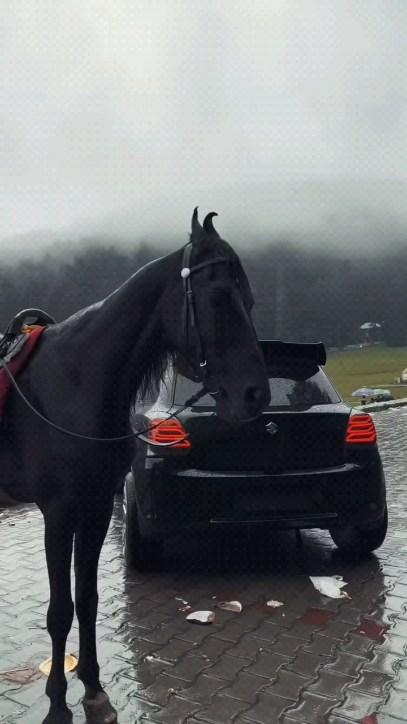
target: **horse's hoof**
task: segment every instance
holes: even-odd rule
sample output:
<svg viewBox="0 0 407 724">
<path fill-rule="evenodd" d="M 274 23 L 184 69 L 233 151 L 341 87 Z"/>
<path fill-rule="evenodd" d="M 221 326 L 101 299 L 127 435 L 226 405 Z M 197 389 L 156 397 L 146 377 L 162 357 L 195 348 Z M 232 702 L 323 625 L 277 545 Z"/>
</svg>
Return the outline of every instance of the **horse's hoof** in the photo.
<svg viewBox="0 0 407 724">
<path fill-rule="evenodd" d="M 61 712 L 50 712 L 44 720 L 42 724 L 72 724 L 73 719 L 72 712 L 68 709 Z"/>
<path fill-rule="evenodd" d="M 86 717 L 87 724 L 117 724 L 117 713 L 110 703 L 109 698 L 106 693 L 101 691 L 96 696 L 94 699 L 83 699 L 83 705 Z"/>
</svg>

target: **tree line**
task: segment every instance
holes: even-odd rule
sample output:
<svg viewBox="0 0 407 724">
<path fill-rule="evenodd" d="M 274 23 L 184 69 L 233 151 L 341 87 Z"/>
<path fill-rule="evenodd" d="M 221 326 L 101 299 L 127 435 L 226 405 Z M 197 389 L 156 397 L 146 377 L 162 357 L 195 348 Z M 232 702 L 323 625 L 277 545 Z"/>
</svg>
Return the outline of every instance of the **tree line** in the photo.
<svg viewBox="0 0 407 724">
<path fill-rule="evenodd" d="M 391 345 L 407 345 L 407 247 L 390 248 L 377 255 L 328 253 L 320 249 L 305 249 L 283 241 L 255 250 L 241 251 L 240 255 L 250 280 L 255 298 L 254 320 L 259 337 L 300 341 L 323 341 L 329 347 L 341 347 L 359 342 L 361 338 L 360 325 L 367 321 L 380 322 L 384 341 Z M 48 253 L 41 257 L 24 259 L 15 264 L 0 265 L 0 287 L 1 293 L 0 322 L 3 329 L 16 311 L 31 306 L 43 308 L 60 321 L 79 309 L 103 298 L 120 285 L 135 271 L 146 263 L 167 252 L 156 245 L 144 243 L 129 251 L 113 244 L 98 245 L 95 241 L 91 244 L 85 244 L 71 257 Z"/>
</svg>

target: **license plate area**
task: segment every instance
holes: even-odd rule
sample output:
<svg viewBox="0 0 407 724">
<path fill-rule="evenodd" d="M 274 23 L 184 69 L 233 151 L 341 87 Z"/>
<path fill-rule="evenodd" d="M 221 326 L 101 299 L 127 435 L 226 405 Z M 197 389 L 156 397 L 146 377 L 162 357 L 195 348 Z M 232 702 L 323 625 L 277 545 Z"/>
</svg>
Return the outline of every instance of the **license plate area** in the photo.
<svg viewBox="0 0 407 724">
<path fill-rule="evenodd" d="M 234 508 L 235 512 L 262 513 L 266 513 L 293 511 L 293 512 L 300 511 L 312 510 L 312 507 L 304 494 L 299 491 L 288 490 L 275 492 L 267 491 L 255 491 L 239 493 L 236 497 Z"/>
</svg>

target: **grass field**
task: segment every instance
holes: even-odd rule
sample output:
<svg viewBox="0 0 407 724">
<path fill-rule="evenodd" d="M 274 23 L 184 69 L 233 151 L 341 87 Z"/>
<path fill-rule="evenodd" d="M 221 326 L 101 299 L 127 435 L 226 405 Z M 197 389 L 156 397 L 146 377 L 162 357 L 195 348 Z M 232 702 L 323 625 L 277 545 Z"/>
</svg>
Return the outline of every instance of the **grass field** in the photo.
<svg viewBox="0 0 407 724">
<path fill-rule="evenodd" d="M 351 392 L 361 387 L 385 388 L 395 382 L 395 377 L 399 377 L 401 373 L 407 366 L 407 347 L 370 346 L 359 349 L 333 352 L 328 353 L 328 361 L 325 369 L 338 391 L 346 402 L 356 404 L 356 398 L 352 398 Z M 391 388 L 394 398 L 407 397 L 407 387 L 402 388 Z"/>
</svg>

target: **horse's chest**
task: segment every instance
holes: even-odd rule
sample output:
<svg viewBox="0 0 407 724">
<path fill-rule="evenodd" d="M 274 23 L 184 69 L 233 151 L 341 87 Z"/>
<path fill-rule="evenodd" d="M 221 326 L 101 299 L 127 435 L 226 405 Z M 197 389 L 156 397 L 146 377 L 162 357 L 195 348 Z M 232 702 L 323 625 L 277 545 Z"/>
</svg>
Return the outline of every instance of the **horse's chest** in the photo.
<svg viewBox="0 0 407 724">
<path fill-rule="evenodd" d="M 29 486 L 22 472 L 22 465 L 18 465 L 18 462 L 10 448 L 3 443 L 5 442 L 0 442 L 0 500 L 2 491 L 8 495 L 14 500 L 28 502 L 33 502 L 33 497 L 29 490 Z"/>
</svg>

